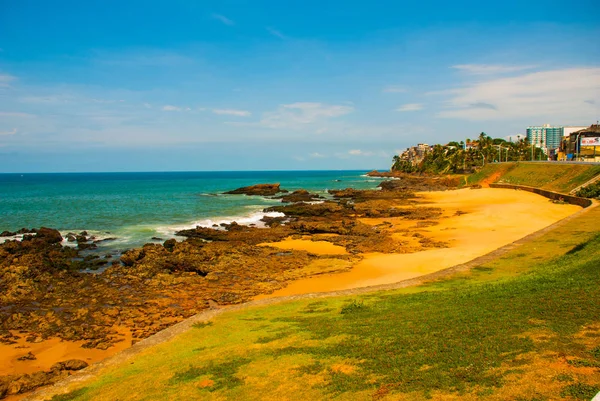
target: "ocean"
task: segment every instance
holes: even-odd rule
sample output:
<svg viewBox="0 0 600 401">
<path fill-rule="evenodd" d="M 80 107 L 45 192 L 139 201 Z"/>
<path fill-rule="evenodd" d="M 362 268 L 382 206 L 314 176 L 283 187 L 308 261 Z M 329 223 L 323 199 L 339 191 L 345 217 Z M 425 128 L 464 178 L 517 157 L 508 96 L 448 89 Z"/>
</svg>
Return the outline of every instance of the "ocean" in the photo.
<svg viewBox="0 0 600 401">
<path fill-rule="evenodd" d="M 281 188 L 291 191 L 302 188 L 326 196 L 329 189 L 341 189 L 349 187 L 360 189 L 375 188 L 381 180 L 365 176 L 366 171 L 269 171 L 245 172 L 173 172 L 0 174 L 0 231 L 16 231 L 23 227 L 28 228 L 49 227 L 58 229 L 63 235 L 85 231 L 99 239 L 112 238 L 117 239 L 99 243 L 99 251 L 118 252 L 152 242 L 158 243 L 170 238 L 176 238 L 175 232 L 182 229 L 230 222 L 235 221 L 241 224 L 258 224 L 264 215 L 263 208 L 279 204 L 281 201 L 258 196 L 224 195 L 223 192 L 246 186 L 263 183 L 281 183 Z"/>
</svg>

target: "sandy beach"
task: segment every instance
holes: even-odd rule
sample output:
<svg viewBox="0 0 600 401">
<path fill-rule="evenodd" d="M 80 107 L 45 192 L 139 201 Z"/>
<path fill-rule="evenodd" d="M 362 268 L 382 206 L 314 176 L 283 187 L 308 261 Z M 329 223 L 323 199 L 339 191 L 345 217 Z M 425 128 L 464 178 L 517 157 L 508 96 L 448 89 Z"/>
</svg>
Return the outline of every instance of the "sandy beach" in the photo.
<svg viewBox="0 0 600 401">
<path fill-rule="evenodd" d="M 393 224 L 394 239 L 400 241 L 409 241 L 411 236 L 406 233 L 419 232 L 433 240 L 447 242 L 448 248 L 432 249 L 414 253 L 392 254 L 368 253 L 348 272 L 336 274 L 325 274 L 321 276 L 295 281 L 286 287 L 271 294 L 258 296 L 254 299 L 269 298 L 315 292 L 324 292 L 393 283 L 444 269 L 479 257 L 547 226 L 580 210 L 579 206 L 552 203 L 546 198 L 529 192 L 507 189 L 482 188 L 477 190 L 465 189 L 450 191 L 421 193 L 420 197 L 430 206 L 442 207 L 444 215 L 432 225 L 426 227 L 400 218 L 370 219 L 361 219 L 365 224 L 378 225 L 386 221 Z M 287 241 L 269 244 L 284 249 L 304 249 L 319 254 L 328 253 L 328 248 L 319 242 L 301 241 Z"/>
</svg>

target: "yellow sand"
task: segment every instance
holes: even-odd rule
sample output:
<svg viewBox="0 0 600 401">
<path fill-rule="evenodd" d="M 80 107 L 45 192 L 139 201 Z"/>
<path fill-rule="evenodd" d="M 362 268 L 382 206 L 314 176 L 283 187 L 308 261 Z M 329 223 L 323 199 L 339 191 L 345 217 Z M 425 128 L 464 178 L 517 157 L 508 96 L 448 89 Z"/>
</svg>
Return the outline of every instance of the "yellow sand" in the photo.
<svg viewBox="0 0 600 401">
<path fill-rule="evenodd" d="M 318 255 L 333 255 L 348 254 L 345 248 L 326 241 L 315 241 L 303 239 L 294 239 L 288 238 L 279 242 L 259 244 L 261 246 L 269 246 L 281 249 L 296 250 L 303 250 Z"/>
<path fill-rule="evenodd" d="M 407 254 L 386 254 L 372 253 L 363 255 L 364 259 L 353 267 L 349 272 L 299 280 L 292 283 L 285 288 L 260 298 L 339 290 L 392 283 L 430 273 L 469 261 L 517 240 L 581 210 L 579 206 L 554 204 L 544 197 L 531 193 L 517 190 L 484 188 L 476 190 L 466 189 L 454 191 L 434 192 L 421 194 L 424 199 L 432 203 L 426 206 L 442 207 L 445 217 L 438 220 L 438 225 L 418 229 L 415 222 L 409 222 L 397 218 L 375 219 L 362 219 L 365 224 L 378 224 L 384 221 L 392 222 L 395 227 L 413 227 L 413 231 L 418 231 L 432 239 L 449 243 L 449 248 L 433 249 Z M 457 210 L 467 214 L 456 215 Z"/>
<path fill-rule="evenodd" d="M 118 330 L 122 335 L 123 341 L 117 343 L 113 346 L 105 350 L 81 348 L 85 341 L 63 341 L 57 338 L 53 338 L 42 341 L 38 343 L 30 343 L 25 341 L 25 337 L 21 337 L 15 344 L 0 344 L 0 376 L 5 375 L 18 375 L 28 373 L 32 373 L 41 370 L 49 370 L 54 363 L 71 359 L 80 359 L 85 361 L 89 364 L 102 360 L 118 352 L 131 346 L 131 334 L 128 329 L 120 328 Z M 36 359 L 20 361 L 17 359 L 27 354 L 29 352 L 35 355 Z M 16 331 L 12 334 L 18 334 Z"/>
</svg>

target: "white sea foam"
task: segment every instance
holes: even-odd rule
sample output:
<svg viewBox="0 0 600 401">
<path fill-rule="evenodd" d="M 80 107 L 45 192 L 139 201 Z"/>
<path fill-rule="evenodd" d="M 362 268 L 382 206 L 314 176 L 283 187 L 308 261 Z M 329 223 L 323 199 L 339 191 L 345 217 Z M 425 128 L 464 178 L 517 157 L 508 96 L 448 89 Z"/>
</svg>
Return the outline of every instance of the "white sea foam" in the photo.
<svg viewBox="0 0 600 401">
<path fill-rule="evenodd" d="M 14 236 L 8 236 L 0 237 L 0 243 L 3 243 L 7 241 L 14 240 L 20 241 L 22 240 L 24 235 L 29 235 L 27 234 L 18 234 Z"/>
<path fill-rule="evenodd" d="M 234 222 L 241 225 L 248 225 L 246 226 L 254 225 L 257 227 L 265 227 L 263 222 L 260 220 L 266 217 L 284 217 L 286 214 L 279 212 L 268 212 L 258 211 L 242 216 L 229 216 L 209 218 L 182 225 L 177 225 L 161 226 L 155 227 L 156 231 L 164 236 L 173 237 L 175 232 L 187 229 L 195 228 L 197 226 L 209 228 L 214 228 L 215 224 L 218 228 L 222 224 L 230 224 Z"/>
</svg>

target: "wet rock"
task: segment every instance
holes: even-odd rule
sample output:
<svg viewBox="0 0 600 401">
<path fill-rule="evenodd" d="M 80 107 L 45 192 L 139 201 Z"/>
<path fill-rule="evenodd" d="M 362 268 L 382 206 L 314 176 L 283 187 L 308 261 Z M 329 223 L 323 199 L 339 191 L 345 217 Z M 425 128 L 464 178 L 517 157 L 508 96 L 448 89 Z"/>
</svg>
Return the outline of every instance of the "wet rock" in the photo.
<svg viewBox="0 0 600 401">
<path fill-rule="evenodd" d="M 293 192 L 289 194 L 277 197 L 277 199 L 281 199 L 283 203 L 307 202 L 322 200 L 323 199 L 320 195 L 316 194 L 312 194 L 305 190 L 301 189 Z"/>
<path fill-rule="evenodd" d="M 327 216 L 330 217 L 334 215 L 342 216 L 348 212 L 345 207 L 336 202 L 327 201 L 319 204 L 312 204 L 300 202 L 283 206 L 275 206 L 264 209 L 265 212 L 279 212 L 283 213 L 287 216 L 302 217 L 323 217 Z"/>
<path fill-rule="evenodd" d="M 37 239 L 41 239 L 50 244 L 62 242 L 63 239 L 59 231 L 55 229 L 43 227 L 41 227 L 37 232 L 35 238 Z"/>
<path fill-rule="evenodd" d="M 108 238 L 98 239 L 93 241 L 94 243 L 98 243 L 112 241 L 117 240 L 117 237 L 106 237 Z M 90 239 L 96 238 L 94 237 L 90 237 Z"/>
<path fill-rule="evenodd" d="M 11 237 L 17 235 L 17 233 L 16 232 L 4 231 L 0 233 L 0 237 Z"/>
<path fill-rule="evenodd" d="M 41 371 L 36 373 L 22 375 L 9 379 L 8 383 L 5 382 L 5 395 L 14 395 L 24 393 L 46 385 L 52 384 L 69 375 L 67 372 L 53 371 L 47 372 Z"/>
<path fill-rule="evenodd" d="M 281 225 L 288 221 L 288 217 L 284 216 L 277 217 L 265 216 L 261 219 L 261 220 L 267 228 L 268 227 L 273 228 Z"/>
<path fill-rule="evenodd" d="M 88 366 L 88 363 L 82 360 L 75 359 L 71 359 L 63 362 L 61 362 L 64 368 L 60 370 L 68 370 L 75 371 L 80 370 Z"/>
<path fill-rule="evenodd" d="M 395 180 L 384 181 L 378 186 L 384 191 L 402 191 L 406 190 L 413 191 L 440 191 L 457 188 L 459 181 L 457 178 L 451 178 L 443 176 L 416 176 L 405 174 L 406 175 L 401 175 Z"/>
<path fill-rule="evenodd" d="M 169 251 L 172 251 L 173 249 L 177 243 L 178 242 L 174 239 L 168 239 L 170 240 L 166 240 L 163 244 L 163 247 Z"/>
<path fill-rule="evenodd" d="M 79 250 L 92 249 L 96 249 L 99 247 L 95 244 L 93 243 L 89 243 L 80 242 L 79 241 L 77 246 Z"/>
<path fill-rule="evenodd" d="M 151 237 L 152 240 L 161 241 L 163 241 L 163 238 L 157 237 Z"/>
<path fill-rule="evenodd" d="M 106 350 L 112 346 L 112 344 L 105 342 L 101 342 L 97 344 L 95 348 L 98 349 L 102 350 Z"/>
<path fill-rule="evenodd" d="M 281 189 L 280 184 L 260 184 L 244 187 L 238 188 L 231 191 L 225 192 L 225 194 L 243 194 L 248 195 L 271 196 L 275 195 L 278 193 L 287 191 Z"/>
<path fill-rule="evenodd" d="M 36 360 L 37 359 L 33 353 L 29 352 L 27 354 L 22 356 L 18 358 L 19 361 L 34 360 Z"/>
</svg>

